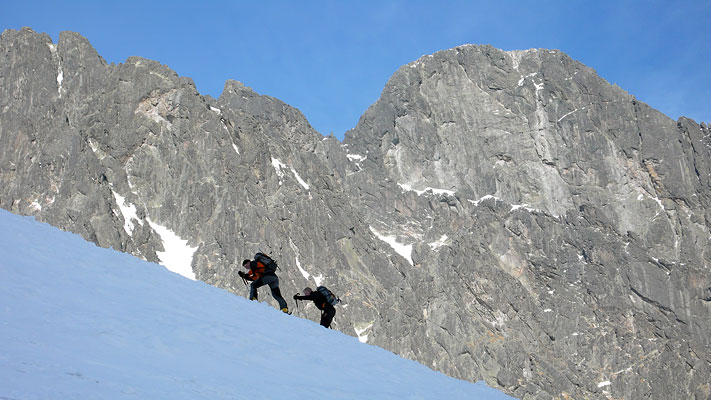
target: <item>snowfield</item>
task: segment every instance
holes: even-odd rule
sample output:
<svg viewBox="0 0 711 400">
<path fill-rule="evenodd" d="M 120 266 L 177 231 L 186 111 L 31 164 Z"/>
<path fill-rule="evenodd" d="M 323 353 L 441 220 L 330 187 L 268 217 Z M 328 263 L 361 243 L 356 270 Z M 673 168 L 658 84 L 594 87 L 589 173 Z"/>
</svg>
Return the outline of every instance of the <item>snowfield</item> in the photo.
<svg viewBox="0 0 711 400">
<path fill-rule="evenodd" d="M 358 342 L 357 338 L 324 328 L 310 321 L 286 315 L 262 303 L 252 302 L 201 282 L 189 280 L 160 266 L 117 251 L 100 248 L 74 235 L 0 209 L 0 399 L 296 399 L 302 397 L 340 399 L 505 399 L 512 398 L 481 383 L 474 384 L 451 378 L 377 347 Z"/>
</svg>

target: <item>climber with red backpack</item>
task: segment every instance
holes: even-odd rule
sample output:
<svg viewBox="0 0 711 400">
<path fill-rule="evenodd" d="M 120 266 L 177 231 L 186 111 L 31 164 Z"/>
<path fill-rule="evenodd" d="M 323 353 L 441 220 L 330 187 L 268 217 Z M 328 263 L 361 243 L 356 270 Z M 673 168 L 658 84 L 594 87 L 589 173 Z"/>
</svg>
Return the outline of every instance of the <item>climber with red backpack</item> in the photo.
<svg viewBox="0 0 711 400">
<path fill-rule="evenodd" d="M 277 262 L 265 254 L 256 252 L 254 260 L 246 259 L 243 261 L 242 266 L 250 271 L 246 273 L 239 270 L 238 275 L 245 280 L 251 281 L 249 296 L 249 300 L 258 300 L 258 294 L 257 289 L 262 286 L 269 285 L 273 297 L 279 304 L 281 311 L 288 314 L 289 312 L 287 304 L 281 294 L 279 287 L 279 280 L 276 275 L 276 271 L 278 267 Z"/>
<path fill-rule="evenodd" d="M 304 289 L 304 295 L 302 296 L 297 293 L 292 298 L 297 301 L 297 307 L 298 305 L 298 300 L 312 300 L 318 309 L 321 310 L 321 314 L 320 325 L 329 328 L 336 312 L 334 306 L 342 301 L 338 297 L 333 294 L 330 290 L 323 286 L 319 286 L 315 291 L 308 287 Z"/>
</svg>

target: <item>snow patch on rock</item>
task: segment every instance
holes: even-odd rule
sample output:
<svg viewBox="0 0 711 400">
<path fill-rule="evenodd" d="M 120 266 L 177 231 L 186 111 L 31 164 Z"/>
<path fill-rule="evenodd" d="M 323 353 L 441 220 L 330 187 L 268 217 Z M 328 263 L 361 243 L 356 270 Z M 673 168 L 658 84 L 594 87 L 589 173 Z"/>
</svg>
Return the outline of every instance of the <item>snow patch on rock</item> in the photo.
<svg viewBox="0 0 711 400">
<path fill-rule="evenodd" d="M 402 243 L 399 243 L 396 236 L 391 236 L 382 234 L 375 229 L 371 226 L 368 227 L 371 231 L 377 238 L 391 246 L 396 252 L 404 258 L 412 265 L 414 265 L 412 258 L 412 244 L 407 245 Z"/>
<path fill-rule="evenodd" d="M 163 244 L 164 252 L 155 252 L 160 260 L 160 264 L 164 266 L 169 270 L 192 280 L 197 280 L 191 266 L 194 254 L 198 247 L 192 247 L 188 245 L 188 240 L 184 240 L 166 227 L 156 223 L 147 217 L 146 219 L 155 232 L 160 236 Z"/>
</svg>

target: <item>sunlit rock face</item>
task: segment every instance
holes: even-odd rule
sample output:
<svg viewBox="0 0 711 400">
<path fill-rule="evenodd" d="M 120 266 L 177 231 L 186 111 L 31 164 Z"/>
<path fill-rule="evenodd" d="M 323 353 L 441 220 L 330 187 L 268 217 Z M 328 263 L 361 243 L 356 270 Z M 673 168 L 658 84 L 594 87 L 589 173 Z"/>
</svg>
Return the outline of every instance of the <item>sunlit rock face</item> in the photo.
<svg viewBox="0 0 711 400">
<path fill-rule="evenodd" d="M 464 46 L 427 56 L 400 68 L 343 142 L 318 134 L 298 110 L 270 97 L 257 94 L 240 82 L 228 81 L 219 100 L 198 94 L 192 81 L 153 61 L 132 56 L 122 64 L 107 64 L 81 35 L 64 32 L 56 44 L 47 36 L 27 29 L 3 32 L 0 42 L 0 207 L 73 231 L 93 242 L 163 264 L 174 271 L 244 295 L 246 290 L 237 274 L 242 260 L 261 250 L 279 260 L 281 288 L 286 298 L 307 286 L 326 285 L 343 299 L 333 327 L 459 378 L 485 381 L 521 398 L 706 398 L 710 397 L 711 274 L 709 270 L 709 127 L 684 118 L 675 122 L 600 78 L 593 70 L 554 50 L 503 51 L 486 46 Z M 302 303 L 296 315 L 318 320 L 318 310 Z M 260 299 L 272 302 L 265 290 Z"/>
</svg>

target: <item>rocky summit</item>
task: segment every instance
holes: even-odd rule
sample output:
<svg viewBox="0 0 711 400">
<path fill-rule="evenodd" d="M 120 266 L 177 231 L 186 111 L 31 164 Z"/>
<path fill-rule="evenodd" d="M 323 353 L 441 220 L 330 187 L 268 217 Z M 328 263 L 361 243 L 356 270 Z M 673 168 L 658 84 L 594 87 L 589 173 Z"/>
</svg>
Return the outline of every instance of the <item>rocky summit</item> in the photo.
<svg viewBox="0 0 711 400">
<path fill-rule="evenodd" d="M 298 110 L 272 97 L 257 94 L 239 81 L 227 81 L 219 99 L 199 94 L 191 80 L 154 61 L 132 56 L 121 64 L 107 64 L 83 36 L 64 31 L 55 45 L 49 36 L 27 29 L 5 31 L 0 38 L 0 207 L 82 235 L 87 240 L 157 262 L 186 275 L 242 295 L 248 293 L 237 274 L 241 260 L 263 250 L 279 261 L 282 292 L 298 316 L 318 320 L 318 310 L 302 304 L 297 311 L 291 296 L 306 286 L 326 285 L 342 298 L 333 327 L 457 378 L 483 380 L 521 399 L 615 398 L 704 399 L 711 397 L 711 138 L 708 126 L 683 118 L 675 122 L 559 51 L 535 50 L 506 52 L 487 46 L 466 45 L 423 57 L 397 70 L 374 103 L 342 142 L 317 133 Z M 275 305 L 266 289 L 261 298 Z"/>
</svg>

